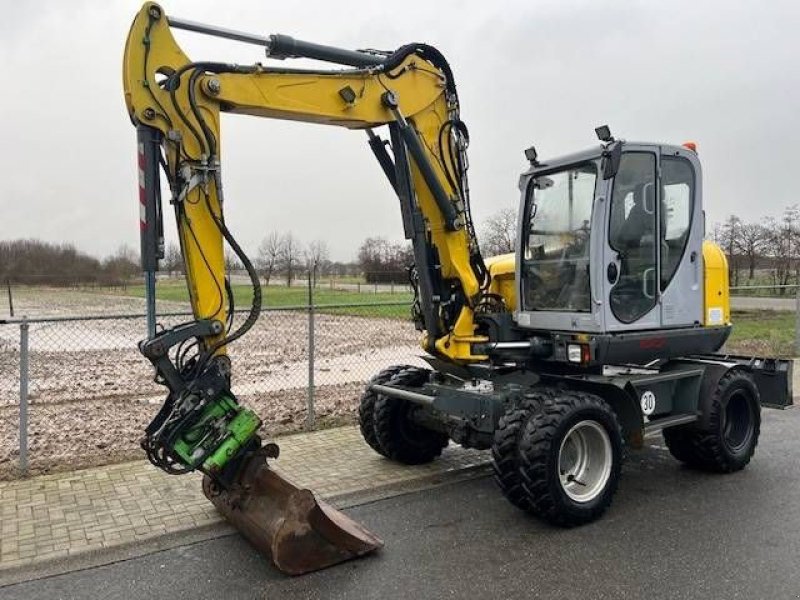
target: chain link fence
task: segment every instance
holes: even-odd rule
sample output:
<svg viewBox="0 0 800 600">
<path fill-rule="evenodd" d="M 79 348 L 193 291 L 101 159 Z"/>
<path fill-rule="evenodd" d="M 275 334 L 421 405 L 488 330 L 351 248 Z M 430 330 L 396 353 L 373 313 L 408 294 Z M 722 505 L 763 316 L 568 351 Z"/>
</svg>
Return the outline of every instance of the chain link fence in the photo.
<svg viewBox="0 0 800 600">
<path fill-rule="evenodd" d="M 143 430 L 163 402 L 167 390 L 153 382 L 154 368 L 137 350 L 137 342 L 146 336 L 146 320 L 143 314 L 108 314 L 88 316 L 13 318 L 0 320 L 0 479 L 22 473 L 81 467 L 140 457 L 138 443 Z M 268 436 L 353 421 L 365 381 L 390 364 L 421 364 L 420 335 L 411 323 L 409 302 L 381 302 L 376 299 L 369 303 L 321 304 L 265 308 L 253 330 L 228 348 L 233 364 L 232 389 L 241 401 L 254 409 L 263 418 Z M 191 319 L 190 313 L 171 313 L 158 316 L 159 326 L 170 327 Z M 234 325 L 244 319 L 246 311 L 236 311 Z"/>
<path fill-rule="evenodd" d="M 137 342 L 147 336 L 142 298 L 100 294 L 83 289 L 65 293 L 62 289 L 20 288 L 19 304 L 29 318 L 0 316 L 0 478 L 9 478 L 21 473 L 80 467 L 141 457 L 138 443 L 144 429 L 162 404 L 167 390 L 153 382 L 153 368 L 137 349 Z M 228 349 L 233 362 L 233 392 L 262 416 L 269 436 L 354 421 L 359 396 L 367 379 L 390 364 L 425 364 L 420 360 L 419 335 L 410 321 L 410 295 L 330 293 L 320 284 L 311 290 L 312 302 L 297 304 L 308 293 L 290 298 L 295 305 L 266 307 L 254 329 Z M 759 297 L 751 287 L 731 288 L 734 330 L 724 350 L 738 354 L 768 356 L 795 356 L 800 354 L 800 315 L 797 285 L 789 287 L 783 296 Z M 159 301 L 159 325 L 169 327 L 191 319 L 181 302 Z M 234 317 L 240 323 L 245 313 L 239 310 Z M 280 298 L 268 291 L 268 302 Z M 92 316 L 75 316 L 90 311 Z"/>
</svg>

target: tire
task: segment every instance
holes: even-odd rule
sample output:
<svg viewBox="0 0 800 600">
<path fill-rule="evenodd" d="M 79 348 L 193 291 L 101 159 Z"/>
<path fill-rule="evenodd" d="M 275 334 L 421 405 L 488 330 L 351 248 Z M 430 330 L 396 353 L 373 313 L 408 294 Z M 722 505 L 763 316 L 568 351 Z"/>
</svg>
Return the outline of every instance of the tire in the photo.
<svg viewBox="0 0 800 600">
<path fill-rule="evenodd" d="M 494 434 L 492 449 L 492 466 L 494 480 L 507 500 L 520 509 L 528 510 L 527 496 L 522 485 L 522 478 L 520 474 L 519 442 L 525 426 L 530 417 L 543 403 L 546 399 L 554 397 L 555 390 L 545 388 L 527 393 L 519 403 L 509 408 L 500 419 Z"/>
<path fill-rule="evenodd" d="M 684 425 L 664 430 L 663 434 L 666 445 L 672 455 L 678 460 L 693 468 L 718 473 L 729 473 L 741 470 L 749 463 L 755 451 L 760 433 L 760 398 L 758 390 L 751 376 L 740 368 L 726 372 L 713 391 L 709 411 L 709 427 L 703 430 Z"/>
<path fill-rule="evenodd" d="M 374 426 L 377 440 L 383 455 L 395 461 L 410 465 L 424 464 L 430 462 L 440 455 L 449 442 L 449 438 L 446 434 L 430 430 L 414 423 L 410 412 L 416 408 L 414 404 L 405 400 L 383 396 L 379 396 L 374 406 Z M 408 367 L 397 374 L 387 383 L 409 387 L 420 386 L 427 381 L 430 374 L 430 370 L 413 367 Z"/>
<path fill-rule="evenodd" d="M 572 527 L 591 522 L 603 514 L 610 505 L 618 486 L 623 458 L 623 444 L 620 426 L 615 413 L 601 398 L 593 394 L 577 391 L 559 391 L 553 398 L 547 399 L 529 419 L 520 438 L 520 473 L 527 498 L 527 508 L 530 513 L 552 524 L 564 527 Z"/>
<path fill-rule="evenodd" d="M 384 384 L 402 371 L 413 367 L 407 365 L 395 365 L 387 368 L 374 375 L 369 381 L 360 399 L 359 405 L 358 416 L 359 427 L 362 437 L 371 448 L 380 454 L 386 456 L 379 443 L 375 432 L 374 419 L 374 407 L 379 395 L 371 390 L 371 384 Z"/>
</svg>

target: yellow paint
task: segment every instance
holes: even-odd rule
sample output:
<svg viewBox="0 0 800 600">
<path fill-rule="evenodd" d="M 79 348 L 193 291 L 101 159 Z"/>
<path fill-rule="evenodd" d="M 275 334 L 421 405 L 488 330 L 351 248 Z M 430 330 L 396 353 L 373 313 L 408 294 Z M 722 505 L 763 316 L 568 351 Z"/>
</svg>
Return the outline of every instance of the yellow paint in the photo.
<svg viewBox="0 0 800 600">
<path fill-rule="evenodd" d="M 516 306 L 516 284 L 515 280 L 516 258 L 514 253 L 509 253 L 488 258 L 484 261 L 492 277 L 492 282 L 489 289 L 490 293 L 497 294 L 502 296 L 509 311 L 515 310 Z"/>
<path fill-rule="evenodd" d="M 282 73 L 266 69 L 252 73 L 203 74 L 197 78 L 196 103 L 219 145 L 220 138 L 220 111 L 270 118 L 318 123 L 357 129 L 376 127 L 394 121 L 394 116 L 382 105 L 381 96 L 388 88 L 398 96 L 400 111 L 418 132 L 435 171 L 446 192 L 454 195 L 441 166 L 447 160 L 438 151 L 438 136 L 441 125 L 450 117 L 442 79 L 431 65 L 417 56 L 409 56 L 394 73 L 393 78 L 371 71 L 350 69 L 317 74 Z M 173 137 L 180 136 L 186 154 L 197 160 L 206 152 L 191 130 L 201 128 L 189 109 L 188 93 L 190 70 L 183 75 L 175 96 L 180 112 L 173 105 L 169 93 L 156 84 L 156 74 L 176 72 L 191 62 L 172 37 L 164 11 L 158 4 L 147 2 L 135 17 L 126 44 L 123 65 L 123 84 L 126 104 L 131 119 L 159 129 L 166 135 L 165 151 L 171 171 L 180 162 Z M 209 212 L 202 187 L 191 191 L 184 203 L 188 220 L 178 224 L 195 318 L 226 320 L 226 307 L 220 296 L 224 275 L 223 239 Z M 431 240 L 438 252 L 444 279 L 458 279 L 466 297 L 472 299 L 479 294 L 479 285 L 470 263 L 469 236 L 464 226 L 456 231 L 446 231 L 443 217 L 419 171 L 412 160 L 412 177 L 419 206 L 426 220 Z M 471 343 L 488 341 L 484 336 L 476 336 L 472 308 L 464 306 L 452 330 L 432 344 L 440 355 L 458 362 L 480 361 L 487 357 L 471 354 Z M 513 273 L 499 274 L 498 287 L 513 307 Z M 207 185 L 211 212 L 222 215 L 214 185 Z M 347 85 L 357 94 L 354 103 L 345 102 L 338 92 Z M 180 111 L 185 115 L 192 127 L 183 122 Z M 215 79 L 214 90 L 208 83 Z"/>
<path fill-rule="evenodd" d="M 704 282 L 704 308 L 703 325 L 708 326 L 730 325 L 730 307 L 728 265 L 726 257 L 721 248 L 712 242 L 703 241 Z"/>
</svg>

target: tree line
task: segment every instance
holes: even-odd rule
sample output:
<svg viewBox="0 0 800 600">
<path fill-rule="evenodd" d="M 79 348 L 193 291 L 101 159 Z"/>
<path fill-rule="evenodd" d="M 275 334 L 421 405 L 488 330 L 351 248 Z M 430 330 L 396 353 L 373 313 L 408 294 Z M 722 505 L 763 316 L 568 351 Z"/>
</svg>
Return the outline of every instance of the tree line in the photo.
<svg viewBox="0 0 800 600">
<path fill-rule="evenodd" d="M 16 284 L 61 286 L 78 284 L 119 285 L 127 282 L 140 274 L 141 270 L 136 253 L 128 246 L 122 246 L 113 254 L 101 260 L 80 251 L 70 244 L 54 244 L 33 239 L 21 240 L 0 241 L 0 280 Z"/>
<path fill-rule="evenodd" d="M 785 209 L 780 217 L 768 217 L 758 222 L 748 222 L 735 215 L 730 215 L 724 222 L 714 225 L 708 237 L 720 246 L 728 257 L 730 281 L 732 286 L 761 284 L 766 285 L 787 285 L 800 282 L 800 206 L 794 205 Z"/>
<path fill-rule="evenodd" d="M 264 284 L 279 283 L 289 285 L 311 272 L 315 282 L 320 277 L 362 277 L 369 283 L 407 283 L 407 270 L 413 261 L 413 253 L 409 242 L 396 243 L 381 237 L 367 237 L 358 248 L 356 260 L 349 262 L 331 260 L 326 242 L 318 239 L 305 244 L 291 232 L 271 231 L 264 237 L 253 256 L 253 261 Z M 731 286 L 748 284 L 783 285 L 800 282 L 800 205 L 787 207 L 778 218 L 770 217 L 752 223 L 733 215 L 712 227 L 706 235 L 723 249 L 728 258 Z M 109 257 L 98 259 L 80 251 L 70 244 L 54 244 L 36 240 L 0 241 L 0 280 L 24 284 L 65 285 L 82 284 L 117 285 L 137 278 L 141 271 L 137 254 L 129 246 L 122 246 Z M 488 257 L 515 251 L 517 213 L 513 208 L 499 210 L 484 221 L 479 231 L 479 239 L 484 256 Z M 183 259 L 178 244 L 169 244 L 160 266 L 167 273 L 183 273 Z M 237 257 L 227 249 L 225 256 L 226 268 L 230 271 L 243 268 Z"/>
<path fill-rule="evenodd" d="M 296 279 L 306 277 L 310 272 L 315 281 L 321 277 L 362 277 L 369 283 L 408 283 L 408 267 L 413 263 L 413 253 L 409 242 L 393 242 L 381 237 L 368 237 L 360 244 L 355 261 L 335 261 L 330 259 L 327 243 L 321 239 L 303 243 L 291 232 L 271 231 L 264 237 L 253 255 L 253 262 L 263 282 L 267 285 L 278 283 L 291 286 Z M 84 284 L 116 285 L 131 281 L 141 275 L 138 254 L 127 246 L 122 246 L 112 255 L 101 260 L 79 251 L 71 244 L 53 244 L 36 240 L 0 241 L 0 278 L 19 284 L 65 285 Z M 482 234 L 484 252 L 489 255 L 513 251 L 515 212 L 508 210 L 499 212 L 488 220 Z M 160 270 L 170 275 L 183 274 L 184 264 L 180 246 L 170 242 L 160 263 Z M 226 271 L 237 271 L 243 268 L 235 254 L 226 248 L 225 263 Z"/>
</svg>

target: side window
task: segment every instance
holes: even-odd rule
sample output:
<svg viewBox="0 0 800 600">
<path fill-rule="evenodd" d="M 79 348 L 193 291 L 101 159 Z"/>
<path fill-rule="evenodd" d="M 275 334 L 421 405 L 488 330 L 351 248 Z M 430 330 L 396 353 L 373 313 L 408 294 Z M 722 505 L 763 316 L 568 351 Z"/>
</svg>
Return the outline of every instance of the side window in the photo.
<svg viewBox="0 0 800 600">
<path fill-rule="evenodd" d="M 622 323 L 632 323 L 646 314 L 655 306 L 657 281 L 656 274 L 656 160 L 655 154 L 642 152 L 631 152 L 623 154 L 618 172 L 615 178 L 610 208 L 609 235 L 609 245 L 616 251 L 619 264 L 619 273 L 609 295 L 610 307 L 615 317 Z"/>
<path fill-rule="evenodd" d="M 684 158 L 663 156 L 662 161 L 662 194 L 661 217 L 661 290 L 666 289 L 674 275 L 684 253 L 690 231 L 694 204 L 694 174 L 691 164 Z"/>
</svg>

